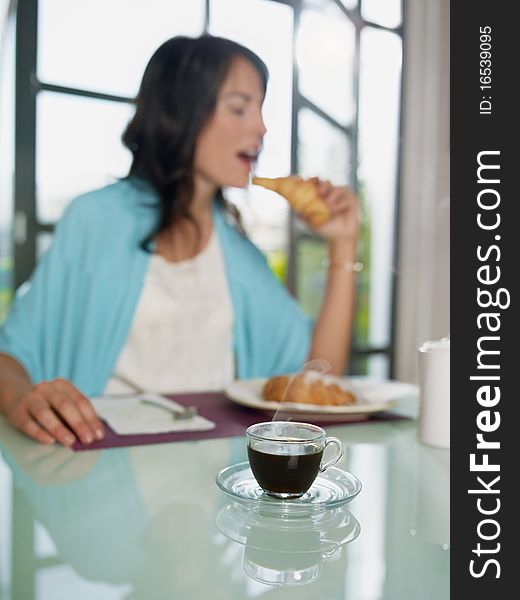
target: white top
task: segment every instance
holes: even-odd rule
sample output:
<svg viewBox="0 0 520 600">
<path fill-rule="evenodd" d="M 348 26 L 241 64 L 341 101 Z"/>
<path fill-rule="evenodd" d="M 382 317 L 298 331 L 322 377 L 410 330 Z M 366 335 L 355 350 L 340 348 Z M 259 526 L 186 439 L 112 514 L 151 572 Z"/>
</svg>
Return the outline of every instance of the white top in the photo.
<svg viewBox="0 0 520 600">
<path fill-rule="evenodd" d="M 209 242 L 202 252 L 191 259 L 176 263 L 170 262 L 158 254 L 152 254 L 149 268 L 128 337 L 119 357 L 113 374 L 103 393 L 125 393 L 139 391 L 151 391 L 161 393 L 220 390 L 234 378 L 234 361 L 232 349 L 232 326 L 233 322 L 231 301 L 227 284 L 224 261 L 217 235 L 213 232 Z"/>
</svg>

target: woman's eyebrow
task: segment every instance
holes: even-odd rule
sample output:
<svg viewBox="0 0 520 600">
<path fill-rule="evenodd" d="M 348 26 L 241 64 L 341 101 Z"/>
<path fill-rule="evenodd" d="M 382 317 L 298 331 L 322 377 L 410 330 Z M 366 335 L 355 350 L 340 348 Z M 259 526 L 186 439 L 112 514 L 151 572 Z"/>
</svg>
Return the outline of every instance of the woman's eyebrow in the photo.
<svg viewBox="0 0 520 600">
<path fill-rule="evenodd" d="M 228 98 L 234 96 L 238 97 L 245 100 L 249 102 L 253 100 L 252 96 L 244 92 L 234 91 L 227 93 L 222 96 L 224 98 Z"/>
</svg>

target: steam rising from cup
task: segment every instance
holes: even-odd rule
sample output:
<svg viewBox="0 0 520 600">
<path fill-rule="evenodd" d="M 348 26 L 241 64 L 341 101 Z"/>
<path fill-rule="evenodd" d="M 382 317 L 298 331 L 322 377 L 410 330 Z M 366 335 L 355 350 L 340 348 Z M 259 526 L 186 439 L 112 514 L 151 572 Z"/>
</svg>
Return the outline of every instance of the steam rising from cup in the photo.
<svg viewBox="0 0 520 600">
<path fill-rule="evenodd" d="M 330 371 L 331 365 L 326 359 L 314 359 L 304 364 L 301 369 L 296 372 L 290 379 L 288 384 L 284 392 L 280 406 L 273 415 L 272 421 L 291 421 L 295 413 L 290 407 L 295 401 L 288 401 L 285 399 L 291 397 L 294 389 L 300 379 L 309 380 L 323 377 Z"/>
</svg>

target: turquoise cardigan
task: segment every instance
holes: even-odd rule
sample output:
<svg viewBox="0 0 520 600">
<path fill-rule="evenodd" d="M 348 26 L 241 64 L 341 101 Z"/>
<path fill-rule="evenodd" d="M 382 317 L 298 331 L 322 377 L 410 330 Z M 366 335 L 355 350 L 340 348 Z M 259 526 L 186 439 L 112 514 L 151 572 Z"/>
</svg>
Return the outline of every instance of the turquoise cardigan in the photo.
<svg viewBox="0 0 520 600">
<path fill-rule="evenodd" d="M 0 330 L 0 351 L 10 354 L 24 366 L 34 382 L 61 377 L 67 378 L 88 396 L 101 393 L 112 373 L 129 332 L 150 260 L 150 253 L 141 249 L 139 243 L 153 228 L 157 219 L 157 197 L 148 184 L 136 179 L 121 181 L 78 197 L 71 202 L 57 226 L 52 245 L 39 262 L 30 280 L 19 289 L 5 322 Z M 222 248 L 233 310 L 233 340 L 237 378 L 263 377 L 295 371 L 303 365 L 309 353 L 312 333 L 312 321 L 272 273 L 262 253 L 227 221 L 224 211 L 214 203 L 214 226 Z M 171 366 L 175 369 L 175 356 Z"/>
</svg>

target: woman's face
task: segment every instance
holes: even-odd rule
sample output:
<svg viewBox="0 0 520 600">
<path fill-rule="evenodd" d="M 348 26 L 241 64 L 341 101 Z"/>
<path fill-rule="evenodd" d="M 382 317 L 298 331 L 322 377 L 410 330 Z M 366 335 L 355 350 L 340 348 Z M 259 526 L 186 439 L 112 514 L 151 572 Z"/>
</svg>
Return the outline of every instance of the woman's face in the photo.
<svg viewBox="0 0 520 600">
<path fill-rule="evenodd" d="M 245 187 L 249 181 L 249 174 L 261 148 L 263 137 L 266 131 L 261 112 L 264 97 L 262 81 L 255 67 L 246 58 L 236 57 L 231 64 L 228 74 L 219 91 L 215 111 L 200 133 L 196 144 L 194 166 L 196 180 L 200 179 L 215 187 Z"/>
</svg>

